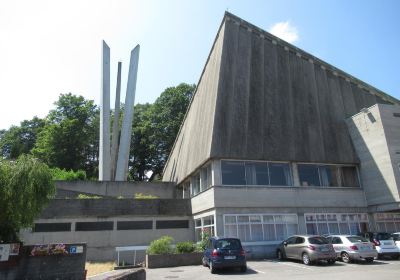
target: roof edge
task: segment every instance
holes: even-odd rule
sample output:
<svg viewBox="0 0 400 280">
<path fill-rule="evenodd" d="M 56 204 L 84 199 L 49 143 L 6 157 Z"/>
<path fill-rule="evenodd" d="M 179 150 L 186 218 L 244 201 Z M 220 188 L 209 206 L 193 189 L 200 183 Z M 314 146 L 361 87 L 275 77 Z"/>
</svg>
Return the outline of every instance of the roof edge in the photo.
<svg viewBox="0 0 400 280">
<path fill-rule="evenodd" d="M 178 137 L 180 134 L 185 121 L 186 121 L 187 116 L 198 89 L 198 85 L 199 85 L 203 77 L 204 73 L 209 61 L 210 57 L 214 50 L 216 42 L 219 37 L 222 27 L 224 24 L 229 13 L 225 11 L 223 18 L 218 29 L 217 33 L 215 37 L 210 51 L 201 73 L 195 89 L 183 119 L 178 132 L 176 136 L 175 140 L 163 169 L 163 174 L 164 176 L 165 169 L 168 164 L 171 157 L 170 157 L 176 145 Z"/>
</svg>

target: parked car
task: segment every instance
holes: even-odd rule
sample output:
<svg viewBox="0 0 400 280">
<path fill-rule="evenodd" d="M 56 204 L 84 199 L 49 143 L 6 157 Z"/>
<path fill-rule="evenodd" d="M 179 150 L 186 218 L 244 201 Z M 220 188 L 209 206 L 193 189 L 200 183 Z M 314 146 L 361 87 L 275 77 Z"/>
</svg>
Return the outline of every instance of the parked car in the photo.
<svg viewBox="0 0 400 280">
<path fill-rule="evenodd" d="M 334 235 L 326 237 L 333 246 L 338 258 L 340 258 L 343 262 L 348 263 L 352 261 L 363 260 L 367 262 L 373 262 L 374 258 L 378 257 L 378 252 L 377 252 L 374 244 L 364 237 L 351 235 Z"/>
<path fill-rule="evenodd" d="M 378 252 L 378 258 L 385 257 L 390 257 L 394 259 L 399 259 L 400 257 L 400 250 L 396 245 L 394 240 L 393 239 L 392 234 L 384 232 L 367 232 L 365 233 L 359 234 L 375 244 L 377 252 Z"/>
<path fill-rule="evenodd" d="M 213 237 L 208 239 L 207 247 L 204 252 L 204 255 L 202 260 L 203 266 L 209 266 L 211 273 L 215 273 L 217 269 L 222 268 L 235 267 L 239 268 L 244 273 L 247 269 L 247 265 L 246 261 L 245 252 L 242 247 L 240 239 L 234 238 L 229 238 Z"/>
<path fill-rule="evenodd" d="M 400 232 L 397 232 L 392 234 L 393 239 L 395 242 L 396 246 L 400 249 Z"/>
<path fill-rule="evenodd" d="M 336 254 L 333 247 L 325 237 L 313 235 L 294 235 L 283 241 L 279 246 L 277 250 L 277 255 L 278 259 L 282 260 L 287 259 L 294 259 L 301 260 L 304 264 L 309 265 L 315 262 L 323 260 L 328 262 L 330 264 L 334 264 L 336 260 Z"/>
</svg>

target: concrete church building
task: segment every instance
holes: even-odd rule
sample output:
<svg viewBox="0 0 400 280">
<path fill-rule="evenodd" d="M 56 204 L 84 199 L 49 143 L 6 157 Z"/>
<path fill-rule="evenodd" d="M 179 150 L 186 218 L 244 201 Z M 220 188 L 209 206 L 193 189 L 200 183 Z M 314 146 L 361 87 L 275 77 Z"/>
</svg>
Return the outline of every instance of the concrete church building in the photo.
<svg viewBox="0 0 400 280">
<path fill-rule="evenodd" d="M 22 236 L 26 243 L 63 242 L 88 242 L 88 255 L 90 259 L 112 258 L 115 246 L 148 245 L 151 240 L 166 234 L 174 236 L 176 241 L 199 240 L 201 231 L 220 236 L 238 236 L 249 251 L 249 257 L 255 258 L 272 256 L 278 243 L 291 234 L 300 233 L 319 234 L 356 233 L 369 230 L 400 231 L 400 101 L 229 13 L 225 14 L 164 171 L 162 184 L 149 183 L 148 188 L 142 183 L 114 182 L 58 183 L 60 198 L 71 192 L 94 193 L 108 198 L 95 201 L 53 202 L 37 222 L 41 230 L 25 231 Z M 155 201 L 132 204 L 115 199 L 122 192 L 133 195 L 136 188 L 145 194 L 147 189 L 161 198 Z M 53 230 L 62 224 L 70 224 L 62 230 Z"/>
<path fill-rule="evenodd" d="M 197 240 L 202 229 L 211 225 L 211 233 L 220 236 L 238 236 L 251 250 L 254 256 L 273 252 L 276 244 L 289 235 L 297 233 L 322 234 L 354 233 L 374 229 L 392 232 L 400 230 L 400 214 L 400 201 L 399 197 L 400 175 L 400 102 L 396 99 L 227 12 L 218 32 L 183 124 L 164 170 L 163 181 L 174 181 L 182 191 L 184 198 L 190 194 Z"/>
</svg>

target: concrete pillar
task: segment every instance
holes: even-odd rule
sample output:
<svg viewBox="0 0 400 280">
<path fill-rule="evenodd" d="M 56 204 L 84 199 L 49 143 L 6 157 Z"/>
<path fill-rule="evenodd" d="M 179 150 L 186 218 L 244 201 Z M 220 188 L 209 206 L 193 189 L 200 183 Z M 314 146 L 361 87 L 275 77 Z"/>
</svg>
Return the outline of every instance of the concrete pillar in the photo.
<svg viewBox="0 0 400 280">
<path fill-rule="evenodd" d="M 212 185 L 214 186 L 218 186 L 222 185 L 221 165 L 221 161 L 219 160 L 212 160 L 211 164 L 212 170 Z"/>
<path fill-rule="evenodd" d="M 130 147 L 132 128 L 132 124 L 134 109 L 134 103 L 136 87 L 137 76 L 139 56 L 140 47 L 138 44 L 131 52 L 131 56 L 130 61 L 128 79 L 125 103 L 125 108 L 121 132 L 120 142 L 117 162 L 117 166 L 115 180 L 118 181 L 126 181 L 127 179 L 128 164 Z"/>
<path fill-rule="evenodd" d="M 115 107 L 114 114 L 114 119 L 112 135 L 111 157 L 111 180 L 115 180 L 115 176 L 117 160 L 117 156 L 119 139 L 119 127 L 120 105 L 120 94 L 121 78 L 121 74 L 122 62 L 118 62 L 117 82 L 116 89 Z"/>
<path fill-rule="evenodd" d="M 107 44 L 103 40 L 102 53 L 102 91 L 100 103 L 100 127 L 99 160 L 99 181 L 110 181 L 110 115 L 110 49 Z"/>
<path fill-rule="evenodd" d="M 291 166 L 292 173 L 293 177 L 293 186 L 301 186 L 300 180 L 299 177 L 297 165 L 296 163 L 292 163 Z"/>
</svg>

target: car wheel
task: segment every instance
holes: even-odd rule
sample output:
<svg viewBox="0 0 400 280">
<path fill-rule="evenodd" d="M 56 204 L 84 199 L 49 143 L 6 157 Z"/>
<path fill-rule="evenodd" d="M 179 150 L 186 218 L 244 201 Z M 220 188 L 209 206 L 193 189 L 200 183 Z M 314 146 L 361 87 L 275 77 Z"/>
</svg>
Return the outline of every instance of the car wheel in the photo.
<svg viewBox="0 0 400 280">
<path fill-rule="evenodd" d="M 202 265 L 205 267 L 207 267 L 207 263 L 204 257 L 202 259 Z"/>
<path fill-rule="evenodd" d="M 285 259 L 281 250 L 277 250 L 277 256 L 278 260 L 283 261 Z"/>
<path fill-rule="evenodd" d="M 209 264 L 209 266 L 211 274 L 215 274 L 216 273 L 216 269 L 213 265 L 212 261 L 210 261 Z"/>
<path fill-rule="evenodd" d="M 311 265 L 311 261 L 309 255 L 307 253 L 303 253 L 302 258 L 302 260 L 303 264 L 307 265 Z"/>
<path fill-rule="evenodd" d="M 342 261 L 346 263 L 350 263 L 351 261 L 349 254 L 347 252 L 343 252 L 341 255 L 341 257 Z"/>
<path fill-rule="evenodd" d="M 374 258 L 367 258 L 364 260 L 368 263 L 372 263 L 374 260 Z"/>
<path fill-rule="evenodd" d="M 331 259 L 326 262 L 329 262 L 327 263 L 331 265 L 335 264 L 336 260 L 335 259 Z"/>
<path fill-rule="evenodd" d="M 246 272 L 247 270 L 247 266 L 245 265 L 246 266 L 242 266 L 240 269 L 241 272 Z"/>
</svg>

